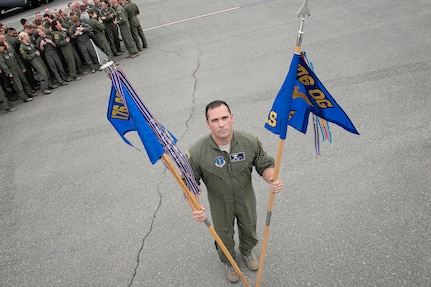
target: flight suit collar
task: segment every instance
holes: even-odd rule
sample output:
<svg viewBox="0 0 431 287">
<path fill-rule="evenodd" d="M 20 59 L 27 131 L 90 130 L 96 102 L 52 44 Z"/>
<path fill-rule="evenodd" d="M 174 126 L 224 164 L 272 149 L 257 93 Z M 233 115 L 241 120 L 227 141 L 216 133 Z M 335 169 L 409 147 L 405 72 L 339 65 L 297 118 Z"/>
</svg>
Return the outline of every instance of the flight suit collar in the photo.
<svg viewBox="0 0 431 287">
<path fill-rule="evenodd" d="M 220 149 L 218 145 L 213 138 L 211 134 L 209 136 L 210 144 L 211 148 L 218 150 L 220 150 Z M 233 147 L 234 146 L 238 143 L 237 142 L 235 135 L 235 132 L 233 132 L 233 134 L 231 142 L 231 151 Z"/>
</svg>

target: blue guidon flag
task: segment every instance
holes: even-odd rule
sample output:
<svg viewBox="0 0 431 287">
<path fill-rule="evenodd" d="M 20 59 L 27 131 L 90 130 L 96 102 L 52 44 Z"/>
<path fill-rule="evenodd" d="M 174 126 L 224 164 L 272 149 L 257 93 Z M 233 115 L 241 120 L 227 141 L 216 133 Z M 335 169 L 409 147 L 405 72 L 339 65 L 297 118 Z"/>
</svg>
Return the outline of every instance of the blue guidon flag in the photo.
<svg viewBox="0 0 431 287">
<path fill-rule="evenodd" d="M 354 134 L 359 134 L 350 119 L 326 89 L 308 65 L 303 51 L 300 55 L 294 53 L 287 76 L 281 88 L 276 97 L 265 124 L 265 128 L 275 134 L 279 135 L 280 139 L 286 139 L 287 127 L 289 125 L 301 132 L 305 134 L 307 130 L 309 115 L 310 111 L 317 116 L 335 124 Z"/>
<path fill-rule="evenodd" d="M 165 150 L 159 140 L 138 108 L 136 102 L 132 99 L 130 91 L 123 83 L 120 83 L 123 96 L 126 103 L 124 103 L 122 98 L 115 85 L 112 85 L 107 114 L 108 119 L 126 144 L 133 146 L 131 142 L 125 137 L 125 134 L 131 131 L 136 131 L 138 134 L 144 146 L 148 156 L 152 164 L 155 164 L 161 157 L 164 154 Z M 174 137 L 174 143 L 176 140 Z"/>
</svg>

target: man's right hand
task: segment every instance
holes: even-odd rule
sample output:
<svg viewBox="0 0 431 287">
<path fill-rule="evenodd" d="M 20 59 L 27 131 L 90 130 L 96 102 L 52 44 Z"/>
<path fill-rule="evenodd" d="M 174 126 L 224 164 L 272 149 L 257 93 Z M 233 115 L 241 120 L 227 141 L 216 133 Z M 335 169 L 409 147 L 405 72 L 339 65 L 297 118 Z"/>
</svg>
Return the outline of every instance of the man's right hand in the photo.
<svg viewBox="0 0 431 287">
<path fill-rule="evenodd" d="M 201 208 L 200 210 L 196 210 L 192 211 L 192 215 L 195 220 L 195 221 L 200 222 L 204 221 L 206 219 L 206 215 L 205 208 L 201 206 Z"/>
</svg>

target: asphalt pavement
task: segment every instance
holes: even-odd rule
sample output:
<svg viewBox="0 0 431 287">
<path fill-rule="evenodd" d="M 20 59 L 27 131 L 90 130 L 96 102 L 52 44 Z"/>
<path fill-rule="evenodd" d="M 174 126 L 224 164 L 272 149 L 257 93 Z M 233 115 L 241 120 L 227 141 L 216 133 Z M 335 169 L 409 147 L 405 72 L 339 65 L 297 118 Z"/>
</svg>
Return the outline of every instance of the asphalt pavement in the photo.
<svg viewBox="0 0 431 287">
<path fill-rule="evenodd" d="M 302 46 L 313 63 L 316 74 L 354 123 L 360 134 L 354 135 L 335 125 L 331 125 L 333 143 L 322 142 L 320 157 L 315 155 L 312 123 L 306 136 L 290 128 L 284 145 L 280 176 L 284 183 L 284 191 L 276 196 L 261 286 L 431 286 L 431 126 L 430 119 L 431 37 L 431 2 L 427 0 L 391 0 L 373 1 L 309 0 L 311 15 L 305 22 Z M 153 166 L 145 154 L 125 144 L 105 118 L 111 83 L 105 72 L 97 72 L 53 91 L 52 95 L 39 95 L 30 103 L 16 102 L 17 111 L 10 113 L 0 112 L 0 286 L 232 286 L 225 278 L 223 265 L 218 261 L 212 238 L 205 225 L 193 221 L 190 210 L 176 181 L 160 160 Z M 300 0 L 168 1 L 136 1 L 141 10 L 140 18 L 149 46 L 136 59 L 116 58 L 125 73 L 155 117 L 178 138 L 178 147 L 185 152 L 192 143 L 209 132 L 205 124 L 204 109 L 207 103 L 216 99 L 227 100 L 235 117 L 234 128 L 258 134 L 268 153 L 275 155 L 279 139 L 263 127 L 268 112 L 288 70 L 300 22 L 296 14 L 302 4 Z M 269 193 L 267 184 L 254 172 L 254 181 L 258 203 L 258 237 L 262 239 Z M 5 23 L 16 26 L 22 15 L 31 19 L 37 9 L 1 19 Z M 256 281 L 256 272 L 248 271 L 240 257 L 237 262 L 252 287 Z M 55 8 L 68 3 L 55 1 L 50 7 Z M 208 208 L 205 194 L 200 201 Z M 137 145 L 136 135 L 129 136 Z M 260 254 L 261 241 L 255 249 Z"/>
</svg>

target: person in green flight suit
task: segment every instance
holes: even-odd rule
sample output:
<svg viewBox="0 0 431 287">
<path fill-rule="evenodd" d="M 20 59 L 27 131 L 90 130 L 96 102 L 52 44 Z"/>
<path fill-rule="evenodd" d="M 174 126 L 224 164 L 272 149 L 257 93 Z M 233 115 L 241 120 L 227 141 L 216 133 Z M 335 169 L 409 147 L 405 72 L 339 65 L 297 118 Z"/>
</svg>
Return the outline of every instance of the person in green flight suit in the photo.
<svg viewBox="0 0 431 287">
<path fill-rule="evenodd" d="M 27 102 L 32 101 L 32 97 L 37 96 L 37 93 L 32 91 L 31 87 L 26 78 L 23 72 L 25 71 L 25 67 L 12 47 L 7 47 L 5 42 L 0 42 L 0 68 L 6 75 L 8 77 L 12 79 L 13 86 L 18 96 L 22 101 Z"/>
<path fill-rule="evenodd" d="M 144 32 L 139 21 L 138 16 L 140 13 L 139 7 L 134 3 L 130 0 L 125 0 L 124 10 L 125 9 L 126 10 L 128 17 L 128 21 L 129 19 L 131 33 L 134 40 L 138 49 L 138 50 L 142 51 L 143 49 L 148 47 L 146 38 L 144 34 Z"/>
<path fill-rule="evenodd" d="M 24 73 L 30 85 L 33 89 L 39 89 L 40 85 L 36 80 L 35 77 L 32 67 L 29 61 L 25 60 L 20 53 L 18 55 L 26 70 Z M 18 41 L 18 37 L 16 29 L 9 27 L 7 30 L 7 34 L 5 34 L 6 41 L 14 50 L 15 51 L 19 51 L 19 50 L 21 43 L 19 39 Z"/>
<path fill-rule="evenodd" d="M 54 41 L 59 48 L 67 64 L 69 71 L 69 75 L 75 80 L 82 80 L 77 74 L 77 69 L 82 72 L 82 63 L 78 54 L 70 42 L 70 38 L 60 22 L 56 20 L 53 20 L 51 26 L 52 32 L 53 38 L 54 36 Z"/>
<path fill-rule="evenodd" d="M 236 257 L 234 237 L 234 224 L 236 219 L 239 236 L 239 249 L 248 268 L 253 271 L 257 270 L 259 266 L 259 261 L 253 250 L 258 241 L 256 231 L 257 216 L 256 207 L 256 199 L 252 181 L 253 166 L 257 172 L 268 184 L 271 192 L 279 192 L 283 189 L 281 179 L 273 180 L 274 172 L 274 159 L 265 152 L 260 141 L 257 137 L 244 132 L 233 130 L 233 122 L 234 118 L 226 102 L 218 100 L 208 104 L 206 108 L 206 123 L 211 132 L 196 142 L 188 151 L 188 158 L 197 183 L 204 182 L 207 189 L 208 198 L 211 214 L 215 229 L 233 258 Z M 222 251 L 218 248 L 219 258 L 226 266 L 226 278 L 233 283 L 239 281 L 239 276 L 235 271 Z M 196 221 L 203 221 L 207 217 L 204 208 L 191 212 Z"/>
<path fill-rule="evenodd" d="M 41 56 L 40 51 L 36 47 L 30 40 L 30 36 L 25 32 L 20 32 L 18 36 L 19 40 L 21 41 L 20 52 L 24 59 L 28 60 L 31 64 L 34 69 L 39 73 L 39 79 L 42 93 L 47 94 L 51 93 L 50 89 L 54 89 L 59 86 L 52 84 L 49 73 L 48 69 L 45 64 Z"/>
<path fill-rule="evenodd" d="M 74 80 L 72 78 L 68 77 L 65 71 L 63 63 L 60 58 L 58 49 L 53 39 L 53 35 L 47 34 L 46 30 L 42 25 L 36 29 L 40 35 L 37 39 L 37 46 L 41 52 L 44 57 L 49 68 L 52 72 L 58 83 L 63 86 L 67 85 L 70 81 Z"/>
<path fill-rule="evenodd" d="M 138 56 L 139 56 L 138 50 L 131 34 L 130 25 L 126 12 L 123 7 L 119 4 L 118 0 L 110 0 L 111 5 L 115 11 L 115 15 L 116 19 L 115 18 L 114 23 L 118 23 L 122 37 L 124 43 L 129 53 L 127 57 L 134 58 Z"/>
<path fill-rule="evenodd" d="M 88 23 L 93 29 L 93 31 L 94 39 L 96 43 L 107 56 L 110 61 L 113 60 L 113 56 L 114 56 L 110 47 L 107 39 L 105 35 L 105 27 L 102 20 L 98 17 L 98 13 L 97 10 L 91 10 L 87 13 L 89 13 L 90 19 Z"/>
<path fill-rule="evenodd" d="M 114 56 L 118 56 L 122 54 L 121 43 L 119 37 L 118 26 L 114 23 L 115 17 L 115 12 L 108 4 L 108 0 L 101 1 L 102 8 L 100 12 L 100 19 L 102 20 L 105 27 L 105 34 L 107 39 L 109 43 Z"/>
<path fill-rule="evenodd" d="M 90 40 L 92 36 L 93 32 L 93 28 L 85 22 L 82 22 L 76 15 L 71 17 L 73 24 L 69 30 L 71 38 L 75 39 L 79 50 L 81 53 L 87 66 L 89 67 L 92 73 L 95 73 L 99 65 L 96 52 Z"/>
</svg>

